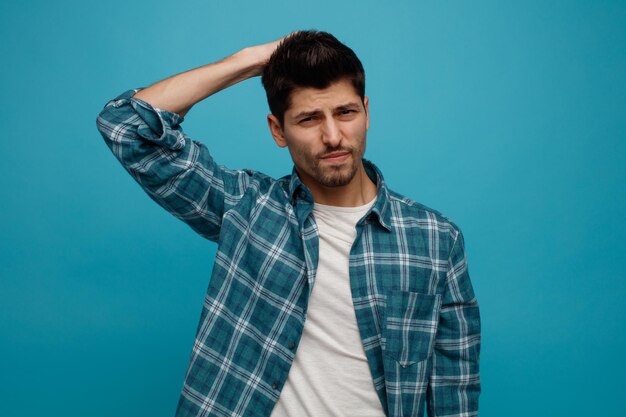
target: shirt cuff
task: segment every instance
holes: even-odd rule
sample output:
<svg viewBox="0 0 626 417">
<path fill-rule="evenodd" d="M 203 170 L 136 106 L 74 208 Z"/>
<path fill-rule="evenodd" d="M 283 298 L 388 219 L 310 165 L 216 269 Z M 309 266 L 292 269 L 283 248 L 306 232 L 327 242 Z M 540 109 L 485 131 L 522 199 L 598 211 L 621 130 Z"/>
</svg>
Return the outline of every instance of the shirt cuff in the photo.
<svg viewBox="0 0 626 417">
<path fill-rule="evenodd" d="M 129 104 L 141 120 L 137 127 L 137 134 L 146 139 L 172 150 L 179 150 L 185 147 L 186 139 L 180 125 L 185 118 L 174 112 L 154 107 L 150 104 L 133 96 L 143 88 L 141 88 L 127 90 L 111 101 L 114 107 L 120 107 L 125 104 Z"/>
</svg>

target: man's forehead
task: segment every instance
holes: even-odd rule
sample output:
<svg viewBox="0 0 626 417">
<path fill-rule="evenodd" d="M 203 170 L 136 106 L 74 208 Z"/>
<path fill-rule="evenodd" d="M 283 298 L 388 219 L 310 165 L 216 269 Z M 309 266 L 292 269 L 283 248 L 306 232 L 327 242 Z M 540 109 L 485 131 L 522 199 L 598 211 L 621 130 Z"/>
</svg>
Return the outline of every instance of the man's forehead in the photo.
<svg viewBox="0 0 626 417">
<path fill-rule="evenodd" d="M 333 83 L 326 88 L 321 89 L 310 87 L 298 87 L 291 92 L 288 111 L 292 113 L 306 111 L 312 111 L 317 109 L 329 107 L 334 108 L 361 102 L 360 98 L 351 82 L 347 80 L 342 80 Z"/>
</svg>

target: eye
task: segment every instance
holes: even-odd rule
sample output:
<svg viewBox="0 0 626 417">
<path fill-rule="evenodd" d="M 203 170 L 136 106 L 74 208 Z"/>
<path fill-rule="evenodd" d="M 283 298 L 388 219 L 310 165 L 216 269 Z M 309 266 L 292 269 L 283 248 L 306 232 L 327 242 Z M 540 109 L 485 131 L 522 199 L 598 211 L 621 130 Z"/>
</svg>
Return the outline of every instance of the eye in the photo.
<svg viewBox="0 0 626 417">
<path fill-rule="evenodd" d="M 317 117 L 315 116 L 308 116 L 310 117 L 305 117 L 299 120 L 298 123 L 298 124 L 306 126 L 309 125 L 313 124 L 316 121 Z"/>
<path fill-rule="evenodd" d="M 338 115 L 342 118 L 350 118 L 354 116 L 355 113 L 356 115 L 356 110 L 352 109 L 343 109 L 339 111 Z"/>
</svg>

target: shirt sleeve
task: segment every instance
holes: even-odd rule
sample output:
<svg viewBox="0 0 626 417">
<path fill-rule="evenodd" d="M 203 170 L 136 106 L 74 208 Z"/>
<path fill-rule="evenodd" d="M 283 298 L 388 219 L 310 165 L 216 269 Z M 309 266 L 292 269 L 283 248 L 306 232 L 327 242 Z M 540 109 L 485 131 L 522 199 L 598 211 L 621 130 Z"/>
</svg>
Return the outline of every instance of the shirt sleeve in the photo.
<svg viewBox="0 0 626 417">
<path fill-rule="evenodd" d="M 429 382 L 427 401 L 428 417 L 467 417 L 478 416 L 478 400 L 481 389 L 479 374 L 480 336 L 480 321 L 479 310 L 469 276 L 463 236 L 461 230 L 456 228 L 456 235 L 448 261 L 448 269 L 446 283 L 446 291 L 443 297 L 434 354 L 433 365 Z"/>
<path fill-rule="evenodd" d="M 173 215 L 186 223 L 201 236 L 213 241 L 218 241 L 223 214 L 240 200 L 250 182 L 251 170 L 231 170 L 216 164 L 205 145 L 189 138 L 183 131 L 180 125 L 184 118 L 175 113 L 153 107 L 148 103 L 132 96 L 141 89 L 134 89 L 125 92 L 108 102 L 96 119 L 97 127 L 109 148 L 123 166 L 151 198 Z"/>
</svg>

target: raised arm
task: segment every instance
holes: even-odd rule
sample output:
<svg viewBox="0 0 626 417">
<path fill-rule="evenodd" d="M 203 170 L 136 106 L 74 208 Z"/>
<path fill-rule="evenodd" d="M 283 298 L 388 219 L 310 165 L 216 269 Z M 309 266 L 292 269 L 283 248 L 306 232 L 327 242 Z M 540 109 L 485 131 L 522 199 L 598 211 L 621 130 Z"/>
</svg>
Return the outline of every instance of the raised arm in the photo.
<svg viewBox="0 0 626 417">
<path fill-rule="evenodd" d="M 223 89 L 244 80 L 261 74 L 271 54 L 279 44 L 280 40 L 244 49 L 220 61 L 181 73 L 160 81 L 149 87 L 138 92 L 134 97 L 144 101 L 155 107 L 177 113 L 183 118 L 194 104 Z"/>
<path fill-rule="evenodd" d="M 249 170 L 231 170 L 215 163 L 205 145 L 189 138 L 183 131 L 180 125 L 190 108 L 203 99 L 235 83 L 260 74 L 279 40 L 267 44 L 246 48 L 221 61 L 175 75 L 144 89 L 129 90 L 108 102 L 97 118 L 97 127 L 109 148 L 124 167 L 151 198 L 172 214 L 186 223 L 205 238 L 216 241 L 219 237 L 223 214 L 241 198 L 256 173 Z"/>
</svg>

